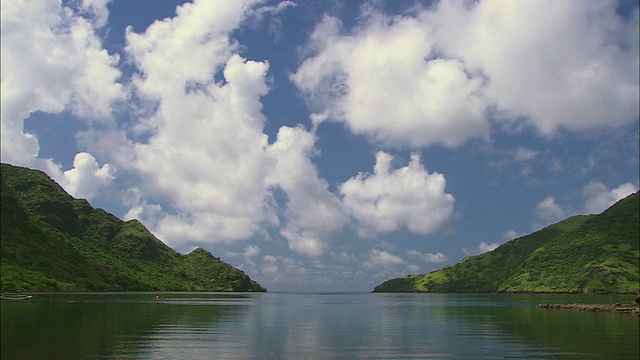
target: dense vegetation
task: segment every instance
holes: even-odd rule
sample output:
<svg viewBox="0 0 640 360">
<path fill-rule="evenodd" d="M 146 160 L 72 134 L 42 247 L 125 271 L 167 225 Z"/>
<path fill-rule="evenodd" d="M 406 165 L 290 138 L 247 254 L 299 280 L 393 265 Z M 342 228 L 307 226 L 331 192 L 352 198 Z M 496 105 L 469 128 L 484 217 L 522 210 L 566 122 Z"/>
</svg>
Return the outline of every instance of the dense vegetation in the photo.
<svg viewBox="0 0 640 360">
<path fill-rule="evenodd" d="M 1 163 L 0 179 L 1 185 L 0 239 L 1 273 L 0 283 L 2 291 L 267 291 L 241 271 L 219 260 L 201 248 L 183 256 L 167 246 L 154 236 L 137 220 L 123 221 L 100 209 L 94 209 L 85 199 L 74 199 L 44 173 Z"/>
<path fill-rule="evenodd" d="M 600 215 L 575 216 L 528 235 L 509 242 L 488 253 L 466 258 L 458 263 L 427 274 L 413 275 L 387 281 L 375 288 L 373 292 L 551 292 L 574 293 L 639 293 L 640 236 L 639 193 L 637 192 L 615 204 Z"/>
</svg>

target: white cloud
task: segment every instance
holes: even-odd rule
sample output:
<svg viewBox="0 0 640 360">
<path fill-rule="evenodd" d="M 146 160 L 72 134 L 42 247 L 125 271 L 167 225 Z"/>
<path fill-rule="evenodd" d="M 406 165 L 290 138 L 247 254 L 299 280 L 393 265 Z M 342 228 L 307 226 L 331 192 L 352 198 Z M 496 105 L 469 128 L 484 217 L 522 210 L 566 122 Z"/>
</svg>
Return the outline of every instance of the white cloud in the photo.
<svg viewBox="0 0 640 360">
<path fill-rule="evenodd" d="M 499 0 L 483 0 L 475 2 L 440 1 L 435 8 L 418 10 L 411 14 L 392 17 L 370 10 L 351 31 L 345 31 L 337 18 L 327 17 L 317 26 L 306 49 L 306 58 L 291 79 L 303 93 L 315 111 L 328 114 L 331 119 L 345 122 L 354 132 L 368 135 L 371 140 L 390 146 L 415 147 L 436 144 L 456 146 L 474 137 L 488 137 L 490 113 L 497 129 L 530 126 L 547 135 L 554 135 L 560 128 L 580 130 L 628 123 L 638 118 L 638 12 L 627 21 L 617 15 L 614 1 L 582 0 L 555 2 L 506 2 Z"/>
<path fill-rule="evenodd" d="M 326 242 L 321 238 L 321 234 L 317 231 L 300 229 L 293 227 L 287 227 L 280 231 L 281 235 L 288 241 L 289 248 L 294 251 L 308 256 L 315 257 L 320 255 L 326 250 Z"/>
<path fill-rule="evenodd" d="M 82 152 L 75 155 L 72 169 L 68 170 L 63 173 L 63 180 L 61 184 L 72 196 L 76 197 L 85 198 L 90 200 L 97 196 L 102 188 L 109 186 L 114 179 L 115 170 L 108 164 L 104 164 L 101 168 L 98 164 L 95 158 L 90 154 Z"/>
<path fill-rule="evenodd" d="M 248 245 L 250 246 L 246 246 L 243 251 L 243 256 L 246 258 L 253 258 L 260 254 L 261 250 L 259 246 L 253 245 Z"/>
<path fill-rule="evenodd" d="M 247 61 L 236 54 L 237 46 L 228 35 L 247 18 L 261 12 L 281 11 L 292 4 L 282 3 L 276 8 L 252 9 L 250 3 L 198 1 L 178 7 L 176 17 L 153 23 L 144 33 L 127 32 L 127 51 L 140 71 L 133 81 L 136 91 L 150 101 L 150 106 L 158 109 L 132 127 L 150 135 L 144 143 L 129 144 L 131 157 L 113 154 L 146 184 L 140 202 L 171 204 L 171 208 L 149 219 L 155 231 L 172 244 L 192 242 L 227 242 L 249 238 L 260 230 L 263 223 L 280 224 L 279 214 L 285 218 L 280 232 L 293 251 L 316 257 L 325 250 L 329 234 L 345 225 L 348 219 L 337 196 L 331 193 L 310 158 L 315 155 L 315 135 L 300 127 L 282 127 L 275 142 L 270 145 L 263 130 L 266 119 L 262 112 L 260 97 L 268 93 L 267 78 L 268 62 Z M 281 189 L 286 196 L 286 206 L 281 214 L 275 208 L 277 200 L 273 196 L 274 189 Z M 221 70 L 225 80 L 215 79 Z M 135 202 L 131 208 L 139 208 Z"/>
<path fill-rule="evenodd" d="M 479 245 L 479 248 L 482 253 L 492 251 L 496 249 L 496 248 L 500 246 L 500 244 L 496 243 L 487 244 L 483 242 L 482 241 Z"/>
<path fill-rule="evenodd" d="M 304 61 L 296 73 L 291 76 L 293 81 L 317 110 L 328 113 L 332 118 L 346 122 L 354 132 L 367 134 L 378 142 L 393 146 L 421 146 L 435 144 L 455 146 L 474 136 L 487 136 L 488 124 L 484 116 L 485 101 L 478 93 L 481 85 L 480 79 L 465 73 L 464 64 L 457 60 L 437 59 L 425 61 L 434 49 L 428 27 L 411 17 L 388 18 L 382 15 L 373 15 L 351 35 L 341 35 L 341 23 L 335 18 L 327 17 L 317 27 L 311 37 L 310 48 L 315 54 Z"/>
<path fill-rule="evenodd" d="M 539 152 L 539 151 L 534 150 L 523 147 L 519 147 L 513 152 L 513 156 L 516 161 L 528 161 L 533 159 L 538 156 Z"/>
<path fill-rule="evenodd" d="M 496 248 L 500 246 L 500 244 L 498 243 L 494 243 L 488 244 L 484 242 L 481 242 L 477 247 L 471 248 L 462 248 L 463 252 L 467 255 L 471 256 L 475 255 L 479 255 L 488 252 L 495 250 Z"/>
<path fill-rule="evenodd" d="M 340 262 L 350 263 L 355 261 L 356 259 L 356 257 L 355 256 L 344 251 L 341 252 L 337 254 L 332 254 L 334 259 Z"/>
<path fill-rule="evenodd" d="M 230 243 L 235 241 L 248 239 L 258 231 L 259 227 L 255 219 L 249 216 L 232 216 L 225 214 L 190 211 L 181 211 L 174 213 L 165 210 L 161 213 L 148 212 L 146 207 L 142 217 L 157 237 L 161 239 L 172 247 L 180 249 L 195 243 L 207 244 L 214 243 Z"/>
<path fill-rule="evenodd" d="M 447 256 L 439 252 L 435 253 L 436 254 L 430 253 L 423 253 L 416 250 L 408 250 L 406 254 L 410 256 L 425 262 L 434 263 L 443 263 L 449 260 Z"/>
<path fill-rule="evenodd" d="M 545 134 L 553 134 L 560 128 L 578 130 L 604 126 L 614 126 L 630 122 L 638 118 L 638 12 L 627 22 L 616 13 L 616 1 L 582 0 L 554 2 L 512 2 L 497 0 L 484 0 L 475 3 L 446 1 L 440 2 L 436 11 L 422 13 L 424 21 L 434 24 L 434 41 L 439 44 L 446 55 L 462 59 L 470 72 L 483 74 L 486 78 L 482 91 L 509 122 L 525 116 L 526 122 Z"/>
<path fill-rule="evenodd" d="M 372 249 L 365 255 L 365 259 L 363 262 L 363 266 L 370 268 L 382 268 L 405 264 L 405 261 L 401 257 L 391 254 L 386 251 L 381 251 L 377 249 Z"/>
<path fill-rule="evenodd" d="M 155 223 L 155 219 L 162 213 L 162 207 L 157 204 L 150 204 L 140 198 L 140 192 L 137 188 L 133 188 L 126 191 L 125 198 L 129 199 L 130 208 L 124 216 L 123 219 L 126 221 L 133 219 L 137 219 L 143 223 L 148 227 Z M 128 198 L 127 196 L 133 196 L 132 198 Z"/>
<path fill-rule="evenodd" d="M 268 152 L 276 161 L 275 169 L 269 176 L 267 180 L 269 184 L 280 188 L 287 194 L 287 219 L 298 228 L 305 228 L 323 231 L 332 231 L 341 228 L 347 221 L 339 199 L 328 190 L 329 185 L 325 180 L 320 178 L 316 167 L 311 160 L 312 156 L 316 155 L 317 151 L 314 146 L 315 140 L 315 135 L 308 132 L 300 126 L 293 128 L 287 126 L 280 128 L 276 141 L 269 147 Z"/>
<path fill-rule="evenodd" d="M 267 92 L 264 79 L 267 69 L 266 64 L 248 61 L 233 55 L 226 64 L 224 73 L 227 83 L 221 86 L 212 83 L 209 90 L 211 96 L 201 93 L 186 93 L 179 89 L 170 96 L 164 97 L 161 109 L 155 118 L 161 125 L 147 143 L 139 143 L 134 145 L 135 165 L 150 187 L 160 195 L 171 199 L 178 207 L 199 210 L 216 210 L 243 213 L 247 206 L 261 206 L 264 188 L 263 179 L 270 166 L 264 150 L 267 144 L 266 136 L 262 133 L 260 121 L 265 120 L 260 111 L 259 96 Z"/>
<path fill-rule="evenodd" d="M 618 201 L 634 192 L 638 191 L 638 187 L 630 183 L 625 183 L 615 188 L 610 189 L 603 183 L 596 181 L 592 181 L 583 187 L 582 192 L 583 203 L 580 205 L 568 205 L 562 206 L 556 202 L 555 197 L 549 196 L 538 204 L 535 211 L 542 224 L 535 223 L 533 227 L 536 230 L 545 225 L 557 222 L 563 220 L 568 217 L 579 214 L 599 214 Z"/>
<path fill-rule="evenodd" d="M 118 55 L 110 55 L 101 46 L 101 41 L 95 33 L 96 28 L 103 25 L 102 19 L 105 8 L 97 3 L 90 6 L 91 10 L 73 9 L 49 0 L 2 2 L 1 13 L 2 19 L 1 64 L 2 70 L 1 95 L 1 130 L 2 161 L 44 169 L 53 165 L 45 160 L 36 160 L 39 150 L 37 139 L 32 135 L 23 132 L 23 123 L 30 113 L 37 111 L 56 113 L 69 110 L 78 116 L 93 120 L 108 121 L 114 102 L 123 99 L 125 95 L 121 84 L 117 83 L 121 73 L 116 67 L 119 60 Z M 88 20 L 78 13 L 102 14 Z"/>
<path fill-rule="evenodd" d="M 263 265 L 261 268 L 261 272 L 266 275 L 275 275 L 279 274 L 280 270 L 277 265 L 273 264 L 263 264 Z"/>
<path fill-rule="evenodd" d="M 178 212 L 173 215 L 164 214 L 162 218 L 156 220 L 156 230 L 170 243 L 195 241 L 204 242 L 229 241 L 248 238 L 256 231 L 261 221 L 267 221 L 266 185 L 264 179 L 273 166 L 266 153 L 267 138 L 262 132 L 263 117 L 260 111 L 259 97 L 266 93 L 265 77 L 268 66 L 264 63 L 247 61 L 233 54 L 224 66 L 225 85 L 209 82 L 206 91 L 185 92 L 184 87 L 180 86 L 162 95 L 160 110 L 153 116 L 159 127 L 146 143 L 137 143 L 132 147 L 133 161 L 122 166 L 132 167 L 144 185 L 144 197 L 158 201 L 169 202 Z M 149 77 L 151 82 L 161 80 Z"/>
<path fill-rule="evenodd" d="M 175 17 L 155 22 L 139 35 L 130 29 L 126 33 L 127 44 L 125 49 L 140 72 L 133 80 L 134 90 L 144 99 L 148 99 L 155 110 L 132 126 L 150 135 L 144 142 L 132 143 L 115 139 L 128 146 L 124 157 L 121 149 L 115 149 L 114 155 L 119 167 L 133 171 L 141 184 L 139 202 L 131 205 L 152 229 L 167 242 L 176 247 L 193 242 L 228 242 L 249 238 L 258 231 L 262 222 L 277 221 L 269 213 L 269 196 L 265 179 L 275 165 L 266 152 L 268 140 L 263 131 L 265 119 L 259 98 L 268 92 L 266 76 L 269 63 L 246 60 L 234 53 L 237 46 L 228 36 L 245 18 L 251 2 L 230 2 L 196 1 L 177 7 Z M 161 203 L 169 205 L 161 212 L 144 213 L 145 204 Z M 222 79 L 215 77 L 220 72 Z"/>
<path fill-rule="evenodd" d="M 395 170 L 391 169 L 392 156 L 384 152 L 377 152 L 374 174 L 365 174 L 361 173 L 340 185 L 340 192 L 344 195 L 343 202 L 350 210 L 354 218 L 358 220 L 361 230 L 365 233 L 371 230 L 378 232 L 391 232 L 405 229 L 414 233 L 427 234 L 437 231 L 443 223 L 453 217 L 454 203 L 455 199 L 452 195 L 445 192 L 446 181 L 443 175 L 438 173 L 428 173 L 420 161 L 420 155 L 412 154 L 410 163 L 406 166 Z"/>
<path fill-rule="evenodd" d="M 276 284 L 280 285 L 284 284 L 287 286 L 295 287 L 311 283 L 320 283 L 323 281 L 317 273 L 311 273 L 304 263 L 295 260 L 285 256 L 264 255 L 263 258 L 264 263 L 260 266 L 260 270 L 259 274 L 261 283 L 268 284 Z"/>
<path fill-rule="evenodd" d="M 266 180 L 272 186 L 282 189 L 286 195 L 287 199 L 285 211 L 286 227 L 280 232 L 287 240 L 291 249 L 297 252 L 312 256 L 317 256 L 323 253 L 330 233 L 343 227 L 348 220 L 339 199 L 329 191 L 327 182 L 319 177 L 317 169 L 310 158 L 316 154 L 315 144 L 315 135 L 298 126 L 294 128 L 286 127 L 280 128 L 276 141 L 268 148 L 268 152 L 275 161 L 275 167 Z"/>
<path fill-rule="evenodd" d="M 237 45 L 230 39 L 229 33 L 235 29 L 245 17 L 245 11 L 253 1 L 196 1 L 176 7 L 176 17 L 154 22 L 143 34 L 134 33 L 130 27 L 126 34 L 126 50 L 143 74 L 134 81 L 138 89 L 148 96 L 165 96 L 178 88 L 182 90 L 190 84 L 210 86 L 215 73 L 220 70 L 231 56 Z M 163 97 L 164 102 L 170 100 Z"/>
<path fill-rule="evenodd" d="M 616 188 L 609 190 L 605 184 L 596 181 L 592 181 L 583 188 L 582 193 L 584 200 L 583 212 L 589 214 L 598 214 L 602 212 L 619 200 L 629 195 L 638 191 L 638 187 L 630 183 L 626 183 L 621 185 Z"/>
<path fill-rule="evenodd" d="M 508 230 L 503 233 L 502 238 L 506 240 L 512 240 L 521 236 L 514 230 Z"/>
<path fill-rule="evenodd" d="M 556 203 L 556 199 L 552 196 L 548 196 L 537 205 L 535 210 L 538 218 L 548 224 L 554 223 L 563 220 L 567 217 L 567 213 L 561 206 Z"/>
<path fill-rule="evenodd" d="M 258 8 L 254 10 L 254 17 L 255 15 L 260 21 L 264 15 L 276 15 L 288 8 L 298 6 L 295 2 L 287 0 L 279 2 L 277 5 L 267 6 L 263 6 Z"/>
<path fill-rule="evenodd" d="M 107 6 L 112 0 L 82 0 L 79 6 L 81 11 L 84 15 L 88 15 L 99 28 L 106 25 L 108 19 L 109 11 Z"/>
</svg>

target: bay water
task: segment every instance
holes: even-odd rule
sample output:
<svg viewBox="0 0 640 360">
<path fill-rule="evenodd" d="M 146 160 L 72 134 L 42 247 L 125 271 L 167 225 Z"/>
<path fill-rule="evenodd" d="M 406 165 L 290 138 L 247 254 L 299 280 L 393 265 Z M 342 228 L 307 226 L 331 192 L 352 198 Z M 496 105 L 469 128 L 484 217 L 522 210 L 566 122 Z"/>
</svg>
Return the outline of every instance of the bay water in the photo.
<svg viewBox="0 0 640 360">
<path fill-rule="evenodd" d="M 531 294 L 437 294 L 305 293 L 54 293 L 36 294 L 30 301 L 2 301 L 1 306 L 1 359 L 8 359 L 504 359 L 640 359 L 639 318 L 631 315 L 537 308 L 538 303 L 630 303 L 634 296 Z"/>
</svg>

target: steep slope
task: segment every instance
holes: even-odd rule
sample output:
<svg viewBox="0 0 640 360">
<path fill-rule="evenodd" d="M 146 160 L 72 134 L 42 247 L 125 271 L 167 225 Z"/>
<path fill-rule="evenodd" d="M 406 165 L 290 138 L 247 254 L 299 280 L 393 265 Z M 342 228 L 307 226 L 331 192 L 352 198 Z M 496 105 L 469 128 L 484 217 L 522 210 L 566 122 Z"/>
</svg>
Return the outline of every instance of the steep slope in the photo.
<svg viewBox="0 0 640 360">
<path fill-rule="evenodd" d="M 94 209 L 86 200 L 73 198 L 45 174 L 38 171 L 2 164 L 0 170 L 1 194 L 0 232 L 1 282 L 2 291 L 211 291 L 267 291 L 241 271 L 221 261 L 201 248 L 187 255 L 181 255 L 157 239 L 138 220 L 124 222 L 100 209 Z"/>
<path fill-rule="evenodd" d="M 511 241 L 488 253 L 466 258 L 458 263 L 427 274 L 409 276 L 387 281 L 375 288 L 373 292 L 556 292 L 579 293 L 637 293 L 639 289 L 640 234 L 639 193 L 635 193 L 615 204 L 600 215 L 575 216 L 523 237 Z"/>
</svg>

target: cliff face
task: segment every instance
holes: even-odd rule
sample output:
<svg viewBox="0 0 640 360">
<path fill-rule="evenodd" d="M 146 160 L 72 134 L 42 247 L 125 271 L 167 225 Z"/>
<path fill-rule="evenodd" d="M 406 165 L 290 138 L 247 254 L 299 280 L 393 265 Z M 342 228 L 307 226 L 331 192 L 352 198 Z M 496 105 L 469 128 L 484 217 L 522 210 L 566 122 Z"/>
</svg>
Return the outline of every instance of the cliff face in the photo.
<svg viewBox="0 0 640 360">
<path fill-rule="evenodd" d="M 253 291 L 267 291 L 239 270 L 221 261 L 203 249 L 198 249 L 187 255 L 181 255 L 167 246 L 154 236 L 138 220 L 124 221 L 100 209 L 94 209 L 85 199 L 74 199 L 45 174 L 39 171 L 2 164 L 0 169 L 1 199 L 0 228 L 1 291 Z"/>
<path fill-rule="evenodd" d="M 572 217 L 531 234 L 514 240 L 503 245 L 491 252 L 467 258 L 458 263 L 430 273 L 389 280 L 375 288 L 373 292 L 552 292 L 575 293 L 639 293 L 640 234 L 639 193 L 637 192 L 618 202 L 601 214 Z"/>
</svg>

